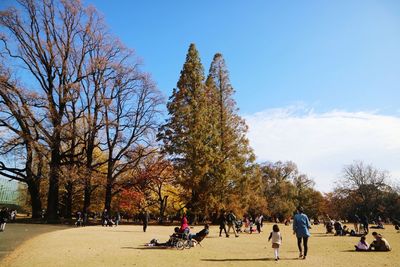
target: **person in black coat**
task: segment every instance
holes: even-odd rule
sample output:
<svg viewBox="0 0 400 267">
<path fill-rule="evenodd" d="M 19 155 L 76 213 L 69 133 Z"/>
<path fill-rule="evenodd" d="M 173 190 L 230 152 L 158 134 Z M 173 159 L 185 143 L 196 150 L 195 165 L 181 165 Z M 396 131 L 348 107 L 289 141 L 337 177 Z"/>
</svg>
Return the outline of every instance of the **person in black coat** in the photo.
<svg viewBox="0 0 400 267">
<path fill-rule="evenodd" d="M 224 211 L 221 211 L 220 215 L 218 219 L 220 232 L 219 234 L 220 238 L 222 235 L 222 231 L 224 231 L 227 238 L 228 236 L 229 238 L 229 235 L 226 230 L 226 215 Z"/>
<path fill-rule="evenodd" d="M 6 209 L 5 207 L 0 210 L 0 232 L 3 232 L 5 229 L 6 224 L 9 218 L 10 218 L 10 214 L 7 208 Z"/>
<path fill-rule="evenodd" d="M 149 221 L 149 215 L 148 211 L 144 211 L 142 214 L 143 230 L 143 232 L 146 232 Z"/>
<path fill-rule="evenodd" d="M 369 220 L 367 216 L 368 215 L 364 215 L 363 217 L 362 215 L 361 222 L 363 225 L 363 227 L 365 234 L 368 234 L 369 230 Z"/>
<path fill-rule="evenodd" d="M 102 226 L 107 226 L 109 219 L 109 214 L 107 209 L 104 209 L 104 210 L 101 216 L 102 222 Z"/>
</svg>

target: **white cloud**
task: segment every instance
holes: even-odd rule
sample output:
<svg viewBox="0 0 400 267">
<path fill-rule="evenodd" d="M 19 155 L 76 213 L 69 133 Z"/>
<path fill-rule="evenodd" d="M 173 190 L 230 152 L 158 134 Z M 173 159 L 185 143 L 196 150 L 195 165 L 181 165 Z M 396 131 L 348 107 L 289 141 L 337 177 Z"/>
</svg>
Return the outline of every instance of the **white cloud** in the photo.
<svg viewBox="0 0 400 267">
<path fill-rule="evenodd" d="M 339 176 L 344 165 L 349 164 L 356 160 L 361 160 L 380 169 L 389 171 L 393 178 L 400 179 L 400 116 L 379 115 L 375 112 L 348 112 L 335 110 L 324 113 L 316 113 L 312 110 L 293 106 L 285 108 L 265 110 L 245 117 L 249 127 L 249 136 L 250 142 L 255 151 L 259 162 L 267 161 L 290 160 L 295 162 L 298 166 L 300 171 L 307 174 L 315 180 L 317 189 L 327 192 L 333 188 L 334 182 Z"/>
</svg>

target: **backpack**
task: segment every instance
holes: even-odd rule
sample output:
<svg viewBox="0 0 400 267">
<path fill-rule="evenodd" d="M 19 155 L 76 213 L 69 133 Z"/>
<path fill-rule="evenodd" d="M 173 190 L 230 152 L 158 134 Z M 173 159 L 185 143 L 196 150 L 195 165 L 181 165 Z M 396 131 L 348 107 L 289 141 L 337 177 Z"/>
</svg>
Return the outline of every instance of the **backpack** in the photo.
<svg viewBox="0 0 400 267">
<path fill-rule="evenodd" d="M 227 219 L 228 223 L 232 223 L 235 219 L 235 216 L 231 213 L 229 213 L 227 217 Z"/>
</svg>

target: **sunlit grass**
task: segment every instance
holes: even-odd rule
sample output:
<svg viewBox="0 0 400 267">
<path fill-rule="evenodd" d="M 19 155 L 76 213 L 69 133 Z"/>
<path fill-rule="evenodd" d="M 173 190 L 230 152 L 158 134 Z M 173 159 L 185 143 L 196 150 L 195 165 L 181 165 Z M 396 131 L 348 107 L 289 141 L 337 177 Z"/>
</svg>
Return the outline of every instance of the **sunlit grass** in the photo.
<svg viewBox="0 0 400 267">
<path fill-rule="evenodd" d="M 400 233 L 397 233 L 393 226 L 387 226 L 386 230 L 377 231 L 384 235 L 392 246 L 393 250 L 387 253 L 361 252 L 353 252 L 354 246 L 358 241 L 359 237 L 336 237 L 332 235 L 326 235 L 323 226 L 314 226 L 312 230 L 312 236 L 309 241 L 309 254 L 306 260 L 299 260 L 296 241 L 290 226 L 280 225 L 283 238 L 279 262 L 275 262 L 273 258 L 273 250 L 267 240 L 269 234 L 272 228 L 272 224 L 265 224 L 262 234 L 241 234 L 239 238 L 231 237 L 218 237 L 218 226 L 212 226 L 209 237 L 202 241 L 202 246 L 184 250 L 151 248 L 142 246 L 153 238 L 166 242 L 174 227 L 149 226 L 148 231 L 143 233 L 140 226 L 121 226 L 114 228 L 93 227 L 77 228 L 54 232 L 39 236 L 23 244 L 0 264 L 2 266 L 136 266 L 261 266 L 268 266 L 275 264 L 283 266 L 400 266 Z M 200 231 L 203 226 L 197 226 L 192 229 L 192 232 Z M 367 241 L 372 242 L 372 236 L 368 235 Z"/>
</svg>

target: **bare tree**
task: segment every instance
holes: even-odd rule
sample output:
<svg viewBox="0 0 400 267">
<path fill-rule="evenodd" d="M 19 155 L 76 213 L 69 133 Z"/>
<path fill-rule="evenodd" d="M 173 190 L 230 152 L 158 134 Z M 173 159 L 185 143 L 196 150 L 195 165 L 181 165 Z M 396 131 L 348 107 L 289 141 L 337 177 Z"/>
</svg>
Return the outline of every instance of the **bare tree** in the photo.
<svg viewBox="0 0 400 267">
<path fill-rule="evenodd" d="M 88 75 L 85 71 L 84 65 L 91 47 L 93 29 L 101 25 L 94 10 L 90 8 L 83 8 L 79 0 L 61 1 L 57 4 L 50 0 L 18 0 L 20 11 L 13 8 L 0 12 L 0 25 L 8 31 L 8 38 L 2 37 L 4 48 L 10 58 L 19 61 L 36 82 L 38 94 L 44 99 L 44 105 L 29 117 L 37 128 L 49 151 L 49 188 L 47 206 L 48 220 L 58 220 L 59 184 L 60 167 L 63 159 L 62 133 L 66 124 L 65 117 L 68 105 L 75 97 L 81 81 Z"/>
<path fill-rule="evenodd" d="M 360 161 L 346 166 L 342 170 L 342 176 L 338 181 L 335 190 L 335 195 L 348 200 L 350 206 L 355 207 L 353 212 L 360 212 L 369 215 L 370 212 L 377 212 L 378 207 L 381 202 L 382 193 L 390 190 L 388 183 L 388 178 L 389 176 L 387 172 L 379 170 L 371 165 L 367 165 Z"/>
<path fill-rule="evenodd" d="M 15 180 L 26 183 L 30 194 L 32 211 L 32 218 L 39 218 L 42 207 L 40 196 L 40 186 L 43 176 L 43 169 L 46 161 L 43 155 L 43 149 L 40 143 L 38 130 L 30 118 L 32 113 L 32 107 L 37 107 L 41 105 L 41 101 L 33 94 L 28 94 L 28 92 L 17 87 L 16 83 L 11 81 L 9 74 L 1 67 L 0 80 L 0 131 L 4 129 L 4 135 L 1 140 L 0 145 L 0 157 L 6 157 L 11 153 L 15 153 L 23 149 L 22 157 L 23 163 L 17 165 L 15 161 L 14 164 L 0 159 L 0 175 Z"/>
<path fill-rule="evenodd" d="M 86 213 L 90 206 L 92 193 L 98 188 L 99 184 L 93 184 L 92 179 L 93 173 L 96 172 L 96 169 L 107 162 L 95 160 L 95 151 L 100 149 L 100 140 L 99 133 L 104 127 L 103 111 L 104 109 L 103 93 L 106 92 L 107 87 L 115 77 L 115 72 L 113 67 L 115 62 L 119 60 L 120 52 L 124 49 L 118 40 L 106 34 L 104 30 L 93 33 L 97 42 L 93 42 L 93 47 L 89 54 L 89 59 L 88 63 L 85 67 L 90 69 L 90 75 L 80 82 L 83 90 L 80 96 L 80 104 L 82 108 L 83 115 L 81 120 L 82 132 L 81 137 L 83 138 L 85 159 L 84 163 L 86 169 L 83 180 L 84 186 L 84 198 L 83 211 Z"/>
<path fill-rule="evenodd" d="M 114 190 L 118 183 L 119 178 L 130 169 L 135 168 L 140 162 L 144 158 L 156 150 L 150 149 L 154 144 L 155 134 L 158 128 L 157 116 L 159 112 L 158 108 L 161 101 L 160 94 L 156 89 L 148 74 L 141 72 L 138 67 L 137 63 L 132 65 L 125 62 L 125 59 L 129 59 L 132 55 L 128 54 L 114 67 L 115 77 L 102 92 L 104 102 L 103 113 L 105 126 L 104 131 L 105 135 L 104 148 L 107 152 L 107 173 L 105 201 L 105 208 L 110 209 L 112 198 L 119 190 Z"/>
</svg>

